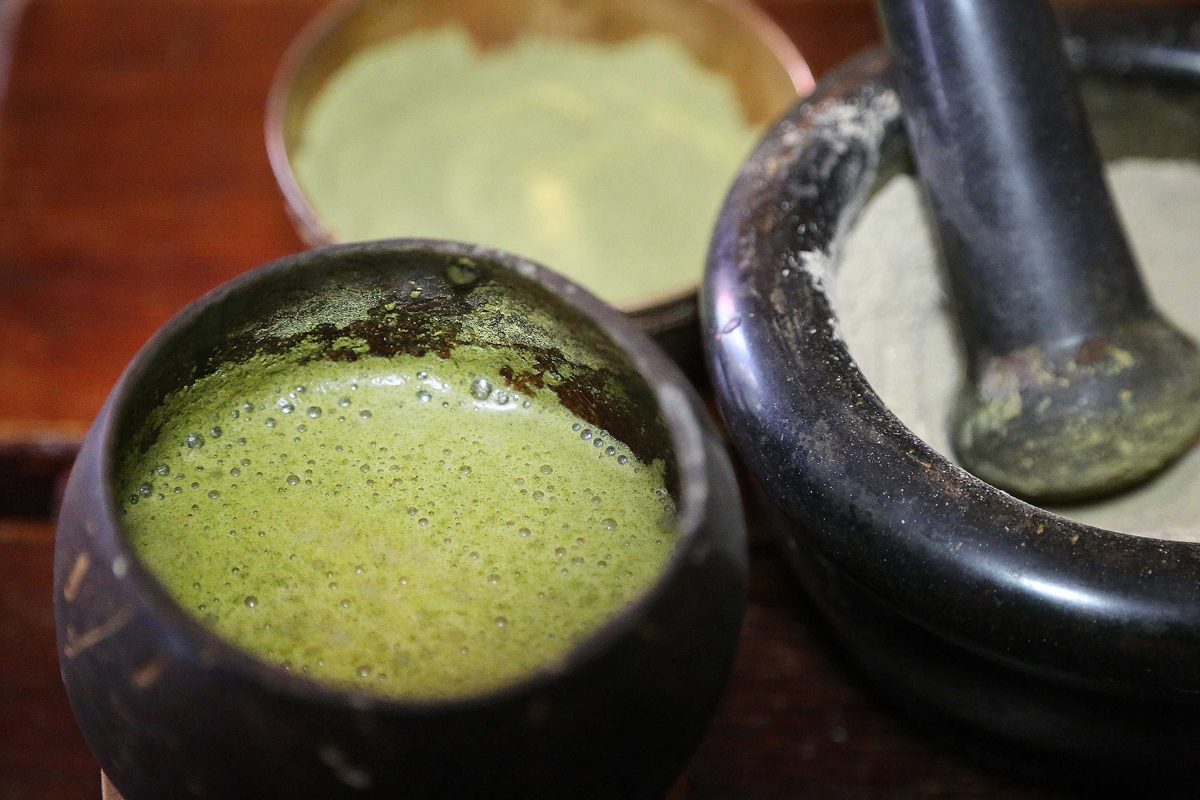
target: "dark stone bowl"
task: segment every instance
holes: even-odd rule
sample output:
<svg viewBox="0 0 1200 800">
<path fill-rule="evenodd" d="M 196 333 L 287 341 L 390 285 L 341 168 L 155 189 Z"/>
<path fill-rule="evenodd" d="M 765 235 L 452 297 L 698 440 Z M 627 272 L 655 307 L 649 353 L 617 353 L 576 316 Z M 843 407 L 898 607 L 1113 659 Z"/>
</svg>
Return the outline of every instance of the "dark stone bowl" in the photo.
<svg viewBox="0 0 1200 800">
<path fill-rule="evenodd" d="M 729 463 L 690 386 L 662 351 L 618 313 L 550 271 L 508 254 L 446 242 L 394 241 L 333 247 L 282 259 L 218 288 L 171 320 L 136 356 L 112 392 L 86 439 L 68 484 L 60 518 L 55 564 L 55 594 L 60 664 L 71 702 L 87 741 L 106 773 L 129 800 L 166 798 L 507 797 L 651 797 L 665 791 L 703 733 L 728 674 L 742 614 L 746 564 L 740 502 Z M 352 358 L 343 336 L 366 342 L 373 354 L 444 352 L 458 344 L 525 350 L 537 356 L 533 371 L 510 370 L 511 382 L 531 392 L 543 377 L 571 376 L 545 388 L 579 416 L 614 433 L 643 458 L 663 458 L 679 511 L 679 546 L 654 587 L 569 653 L 563 665 L 478 697 L 419 702 L 387 699 L 313 681 L 257 659 L 214 635 L 180 607 L 132 551 L 121 530 L 112 478 L 117 455 L 137 443 L 138 423 L 167 394 L 230 361 L 315 340 L 328 358 Z M 348 323 L 329 311 L 348 299 L 370 311 Z"/>
<path fill-rule="evenodd" d="M 790 523 L 782 543 L 808 591 L 825 612 L 849 653 L 889 699 L 984 755 L 1034 771 L 1075 779 L 1128 774 L 1154 779 L 1187 773 L 1200 753 L 1200 545 L 1141 538 L 1089 527 L 1027 505 L 967 474 L 917 438 L 890 413 L 858 370 L 840 337 L 823 281 L 835 279 L 841 244 L 867 196 L 898 172 L 910 168 L 900 109 L 883 52 L 871 51 L 842 66 L 770 131 L 745 166 L 724 207 L 713 241 L 702 307 L 710 365 L 723 413 L 743 458 Z M 1108 157 L 1139 154 L 1200 159 L 1200 46 L 1194 41 L 1200 14 L 1189 12 L 1092 14 L 1066 22 L 1066 48 L 1085 81 L 1099 140 Z"/>
</svg>

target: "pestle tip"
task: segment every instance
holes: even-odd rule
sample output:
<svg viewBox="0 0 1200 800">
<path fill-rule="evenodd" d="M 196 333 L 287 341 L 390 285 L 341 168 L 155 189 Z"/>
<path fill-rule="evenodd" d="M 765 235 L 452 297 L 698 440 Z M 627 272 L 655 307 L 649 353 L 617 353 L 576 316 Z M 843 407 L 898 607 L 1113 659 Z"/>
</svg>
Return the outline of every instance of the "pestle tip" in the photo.
<svg viewBox="0 0 1200 800">
<path fill-rule="evenodd" d="M 1114 328 L 1106 336 L 1051 350 L 1035 345 L 986 360 L 960 396 L 953 422 L 954 446 L 961 463 L 972 473 L 995 486 L 1034 502 L 1068 502 L 1106 495 L 1143 482 L 1194 445 L 1200 432 L 1200 352 L 1190 339 L 1154 313 Z"/>
</svg>

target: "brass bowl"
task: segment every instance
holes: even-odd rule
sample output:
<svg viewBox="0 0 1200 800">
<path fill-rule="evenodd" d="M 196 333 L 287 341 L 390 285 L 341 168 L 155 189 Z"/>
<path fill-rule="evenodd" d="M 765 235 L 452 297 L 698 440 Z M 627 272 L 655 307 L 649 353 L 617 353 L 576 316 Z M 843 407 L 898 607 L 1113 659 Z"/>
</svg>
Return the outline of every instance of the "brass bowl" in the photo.
<svg viewBox="0 0 1200 800">
<path fill-rule="evenodd" d="M 281 63 L 269 95 L 266 119 L 266 143 L 270 161 L 289 213 L 301 237 L 313 248 L 336 242 L 337 238 L 310 202 L 293 171 L 291 159 L 299 143 L 305 118 L 314 100 L 332 76 L 358 51 L 396 37 L 451 26 L 462 27 L 482 50 L 503 48 L 521 36 L 612 44 L 648 34 L 670 37 L 680 42 L 699 64 L 731 79 L 747 123 L 763 128 L 815 85 L 807 65 L 788 38 L 767 16 L 744 0 L 452 0 L 351 0 L 336 5 L 313 21 L 294 42 Z M 680 291 L 642 298 L 620 305 L 640 329 L 656 337 L 685 367 L 701 363 L 697 331 L 696 293 L 704 264 L 697 263 L 694 284 Z M 393 235 L 421 235 L 426 232 L 398 230 Z"/>
</svg>

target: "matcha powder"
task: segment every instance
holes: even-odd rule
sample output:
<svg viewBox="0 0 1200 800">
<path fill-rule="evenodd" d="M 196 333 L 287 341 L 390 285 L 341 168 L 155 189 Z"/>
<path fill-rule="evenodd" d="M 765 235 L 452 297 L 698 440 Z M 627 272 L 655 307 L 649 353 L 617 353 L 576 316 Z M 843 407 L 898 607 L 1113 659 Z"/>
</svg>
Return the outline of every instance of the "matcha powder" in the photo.
<svg viewBox="0 0 1200 800">
<path fill-rule="evenodd" d="M 463 240 L 513 251 L 557 269 L 612 303 L 625 304 L 686 291 L 700 279 L 711 228 L 726 189 L 757 133 L 743 118 L 730 82 L 695 63 L 679 43 L 662 37 L 645 37 L 614 45 L 529 39 L 502 50 L 480 53 L 463 30 L 450 28 L 393 40 L 360 53 L 336 73 L 309 111 L 293 161 L 299 184 L 336 238 L 350 240 L 410 236 Z"/>
<path fill-rule="evenodd" d="M 931 223 L 924 211 L 915 179 L 903 175 L 889 182 L 865 208 L 846 245 L 832 294 L 843 338 L 865 377 L 893 413 L 930 446 L 953 460 L 948 421 L 952 405 L 966 368 L 946 289 L 942 286 Z M 1195 274 L 1200 245 L 1200 165 L 1190 161 L 1127 159 L 1109 165 L 1108 176 L 1120 214 L 1151 293 L 1167 317 L 1192 336 L 1200 339 L 1200 277 Z M 1137 535 L 1200 542 L 1200 446 L 1195 448 L 1148 484 L 1106 500 L 1050 510 L 1086 524 Z"/>
</svg>

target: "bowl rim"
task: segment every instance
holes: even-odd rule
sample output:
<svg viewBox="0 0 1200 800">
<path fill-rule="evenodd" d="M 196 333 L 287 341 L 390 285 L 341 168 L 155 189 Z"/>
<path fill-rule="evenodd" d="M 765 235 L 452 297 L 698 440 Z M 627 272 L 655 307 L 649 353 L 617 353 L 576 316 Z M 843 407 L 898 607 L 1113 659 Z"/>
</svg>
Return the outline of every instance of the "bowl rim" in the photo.
<svg viewBox="0 0 1200 800">
<path fill-rule="evenodd" d="M 284 130 L 292 91 L 296 78 L 314 50 L 336 33 L 354 13 L 373 0 L 339 0 L 307 23 L 287 48 L 275 72 L 267 97 L 264 124 L 264 139 L 271 169 L 283 197 L 286 210 L 301 238 L 311 247 L 321 247 L 340 242 L 308 198 L 293 169 Z M 726 14 L 734 24 L 741 25 L 770 53 L 787 74 L 799 98 L 808 95 L 816 85 L 811 70 L 791 39 L 767 14 L 750 0 L 695 0 Z M 634 317 L 654 317 L 660 320 L 677 316 L 677 307 L 686 305 L 695 298 L 702 279 L 699 273 L 695 280 L 678 289 L 669 289 L 654 295 L 613 305 Z M 690 321 L 694 314 L 683 314 Z"/>
<path fill-rule="evenodd" d="M 527 697 L 600 658 L 625 636 L 631 634 L 696 552 L 706 519 L 706 509 L 714 493 L 712 460 L 705 443 L 716 434 L 703 418 L 691 385 L 658 345 L 634 327 L 628 319 L 579 286 L 539 264 L 507 252 L 449 240 L 391 239 L 335 245 L 301 252 L 259 266 L 219 286 L 189 304 L 158 329 L 128 364 L 112 391 L 91 435 L 98 442 L 103 520 L 111 527 L 114 564 L 120 558 L 125 576 L 156 619 L 170 619 L 191 652 L 208 654 L 262 690 L 337 707 L 374 710 L 402 715 L 453 712 Z M 662 419 L 678 470 L 677 545 L 653 584 L 545 667 L 483 692 L 432 698 L 406 698 L 307 677 L 284 669 L 219 635 L 181 606 L 130 545 L 121 521 L 115 483 L 120 423 L 152 365 L 170 343 L 188 334 L 195 319 L 233 295 L 247 293 L 287 272 L 331 270 L 340 262 L 365 255 L 401 258 L 419 254 L 470 258 L 509 275 L 513 284 L 537 287 L 582 315 L 617 347 L 649 389 Z"/>
<path fill-rule="evenodd" d="M 876 48 L 841 66 L 773 128 L 747 162 L 721 214 L 714 237 L 701 304 L 703 338 L 723 415 L 740 454 L 796 528 L 790 531 L 866 592 L 938 637 L 1021 671 L 1078 686 L 1196 701 L 1200 685 L 1200 544 L 1127 535 L 1077 523 L 1020 501 L 965 472 L 917 438 L 887 409 L 859 371 L 841 339 L 823 281 L 839 256 L 842 239 L 878 178 L 904 157 L 903 121 L 884 52 Z M 1066 20 L 1066 45 L 1076 68 L 1101 77 L 1180 80 L 1200 90 L 1200 60 L 1187 32 L 1200 17 L 1194 13 L 1173 28 L 1156 15 L 1143 27 L 1125 18 L 1080 16 Z"/>
</svg>

